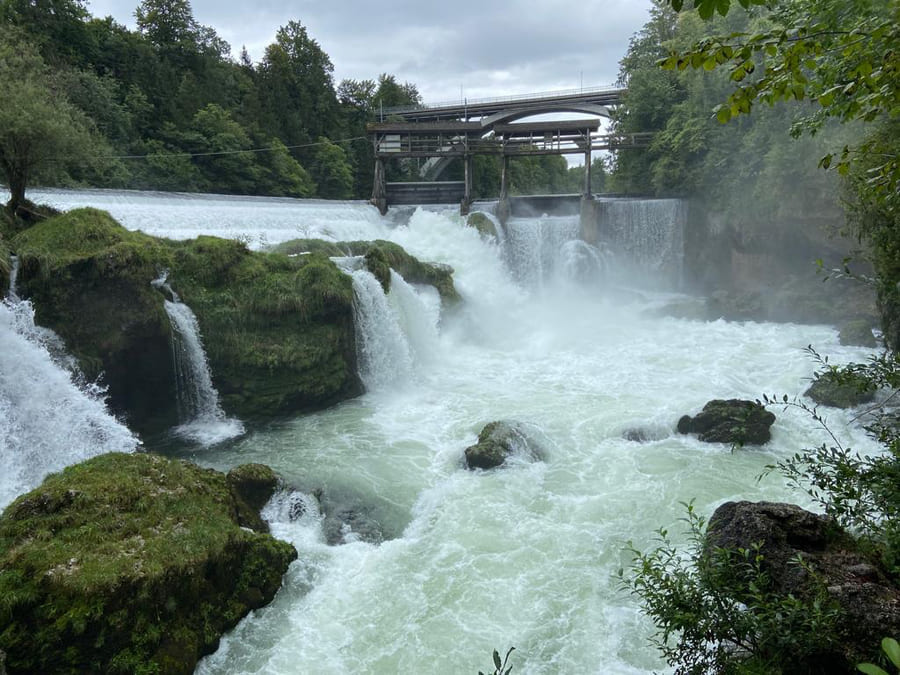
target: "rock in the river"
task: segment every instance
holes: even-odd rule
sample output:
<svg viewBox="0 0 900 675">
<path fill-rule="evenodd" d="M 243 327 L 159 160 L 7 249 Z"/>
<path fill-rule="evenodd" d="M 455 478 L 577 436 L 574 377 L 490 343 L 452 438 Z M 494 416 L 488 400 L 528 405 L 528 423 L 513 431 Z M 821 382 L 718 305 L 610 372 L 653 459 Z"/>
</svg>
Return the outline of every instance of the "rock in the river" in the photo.
<svg viewBox="0 0 900 675">
<path fill-rule="evenodd" d="M 826 589 L 828 595 L 841 610 L 842 616 L 838 624 L 839 640 L 829 653 L 816 655 L 812 670 L 801 671 L 826 674 L 854 672 L 855 663 L 875 657 L 881 638 L 900 634 L 900 589 L 888 579 L 878 563 L 866 557 L 852 538 L 841 531 L 831 519 L 806 511 L 795 505 L 778 503 L 729 502 L 719 507 L 708 522 L 706 546 L 735 550 L 760 544 L 761 565 L 777 593 L 803 598 L 812 597 L 817 587 Z M 805 569 L 795 562 L 799 555 L 814 572 L 817 578 L 812 580 Z"/>
<path fill-rule="evenodd" d="M 681 434 L 696 433 L 700 441 L 745 445 L 761 445 L 771 440 L 770 428 L 776 419 L 775 415 L 756 402 L 736 399 L 724 400 L 716 399 L 708 402 L 700 413 L 693 417 L 685 415 L 678 422 L 677 429 Z"/>
<path fill-rule="evenodd" d="M 0 649 L 6 652 L 9 673 L 192 673 L 200 657 L 217 649 L 220 636 L 250 611 L 269 603 L 281 585 L 283 575 L 297 554 L 291 545 L 241 526 L 238 511 L 247 507 L 246 496 L 237 496 L 223 473 L 148 454 L 112 454 L 99 456 L 47 478 L 41 486 L 13 501 L 0 518 Z M 255 492 L 254 504 L 263 496 Z"/>
<path fill-rule="evenodd" d="M 845 323 L 840 327 L 839 334 L 839 340 L 841 345 L 846 345 L 876 348 L 877 342 L 872 331 L 872 326 L 869 320 L 863 319 L 857 319 Z"/>
<path fill-rule="evenodd" d="M 828 371 L 816 377 L 812 384 L 804 394 L 819 404 L 839 408 L 848 408 L 872 401 L 876 391 L 867 380 L 851 372 L 841 371 L 834 372 Z"/>
<path fill-rule="evenodd" d="M 479 434 L 477 443 L 465 449 L 465 456 L 467 468 L 474 469 L 478 468 L 489 469 L 502 465 L 507 458 L 515 454 L 522 455 L 535 460 L 541 459 L 541 452 L 535 441 L 529 438 L 521 424 L 513 421 L 495 421 L 486 425 Z"/>
<path fill-rule="evenodd" d="M 495 223 L 486 213 L 479 211 L 474 211 L 467 217 L 466 225 L 477 230 L 482 234 L 491 237 L 495 240 L 500 240 Z"/>
<path fill-rule="evenodd" d="M 57 331 L 89 380 L 103 374 L 111 407 L 139 432 L 156 432 L 178 423 L 170 323 L 163 304 L 167 297 L 150 284 L 166 269 L 169 283 L 196 315 L 214 382 L 226 413 L 245 419 L 319 409 L 359 394 L 363 389 L 357 373 L 352 281 L 327 258 L 328 250 L 301 256 L 254 252 L 238 241 L 203 236 L 187 241 L 170 241 L 127 230 L 101 210 L 79 209 L 43 221 L 17 235 L 12 244 L 20 256 L 20 294 L 34 301 L 37 323 Z"/>
</svg>

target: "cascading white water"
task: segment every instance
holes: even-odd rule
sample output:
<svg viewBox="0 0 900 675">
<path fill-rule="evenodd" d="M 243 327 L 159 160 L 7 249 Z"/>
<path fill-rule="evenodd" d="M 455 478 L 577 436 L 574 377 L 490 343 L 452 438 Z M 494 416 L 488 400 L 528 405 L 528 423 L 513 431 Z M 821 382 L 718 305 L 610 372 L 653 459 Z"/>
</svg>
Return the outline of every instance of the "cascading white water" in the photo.
<svg viewBox="0 0 900 675">
<path fill-rule="evenodd" d="M 185 421 L 173 431 L 184 439 L 203 445 L 211 445 L 244 433 L 244 428 L 239 420 L 227 418 L 219 403 L 218 394 L 213 384 L 196 317 L 189 307 L 183 302 L 164 300 L 164 306 L 172 327 L 172 345 L 176 377 L 176 388 L 180 418 Z"/>
<path fill-rule="evenodd" d="M 425 285 L 414 289 L 397 271 L 391 270 L 391 283 L 388 301 L 397 319 L 402 332 L 406 336 L 415 365 L 420 367 L 430 361 L 438 348 L 438 330 L 441 308 L 440 296 L 434 287 Z"/>
<path fill-rule="evenodd" d="M 411 376 L 413 364 L 409 343 L 405 336 L 378 280 L 367 269 L 359 269 L 351 272 L 355 299 L 354 306 L 358 356 L 360 376 L 367 391 L 382 389 L 392 384 L 405 381 Z"/>
<path fill-rule="evenodd" d="M 18 302 L 20 299 L 17 293 L 17 282 L 19 267 L 19 260 L 17 256 L 13 255 L 10 258 L 10 266 L 9 285 L 7 293 L 7 298 L 12 302 Z"/>
<path fill-rule="evenodd" d="M 153 286 L 166 292 L 173 299 L 164 301 L 164 308 L 169 318 L 172 331 L 172 349 L 176 380 L 176 392 L 179 415 L 182 423 L 174 429 L 177 436 L 201 445 L 212 445 L 244 433 L 244 427 L 239 420 L 227 418 L 219 403 L 218 393 L 214 386 L 196 317 L 190 307 L 181 301 L 178 295 L 167 282 L 167 271 L 151 282 Z"/>
<path fill-rule="evenodd" d="M 510 218 L 506 225 L 506 238 L 504 246 L 508 263 L 517 281 L 529 288 L 542 288 L 558 270 L 559 256 L 562 245 L 569 241 L 577 240 L 579 235 L 579 222 L 576 216 L 549 216 L 545 215 L 538 218 Z"/>
<path fill-rule="evenodd" d="M 34 310 L 28 301 L 13 302 L 0 300 L 0 440 L 0 508 L 4 507 L 18 495 L 36 487 L 46 475 L 96 455 L 114 451 L 131 452 L 138 446 L 138 440 L 106 410 L 103 389 L 97 385 L 80 382 L 69 369 L 55 362 L 47 348 L 49 331 L 34 325 Z"/>
<path fill-rule="evenodd" d="M 676 290 L 681 279 L 684 254 L 684 232 L 687 210 L 685 201 L 676 199 L 613 199 L 600 199 L 598 207 L 600 235 L 614 254 L 622 277 L 633 283 L 642 279 L 652 284 L 667 283 Z"/>
<path fill-rule="evenodd" d="M 822 326 L 687 321 L 650 315 L 660 301 L 652 290 L 605 295 L 595 285 L 573 293 L 572 286 L 543 283 L 538 294 L 503 262 L 502 250 L 450 213 L 420 210 L 396 223 L 364 205 L 274 202 L 200 199 L 187 222 L 189 198 L 140 195 L 131 221 L 128 192 L 109 196 L 126 227 L 149 227 L 148 214 L 181 237 L 247 227 L 237 221 L 221 222 L 231 208 L 254 224 L 253 241 L 285 239 L 292 219 L 295 237 L 322 234 L 331 239 L 390 239 L 421 259 L 450 264 L 464 304 L 441 319 L 424 373 L 418 366 L 419 342 L 406 320 L 396 319 L 416 375 L 399 387 L 375 387 L 355 400 L 256 431 L 230 445 L 184 452 L 196 461 L 221 469 L 252 461 L 268 463 L 290 484 L 358 497 L 393 538 L 378 545 L 350 539 L 340 546 L 326 546 L 321 516 L 312 497 L 280 497 L 265 509 L 275 535 L 291 540 L 300 552 L 273 603 L 247 617 L 198 668 L 198 674 L 475 672 L 490 669 L 490 650 L 515 646 L 513 672 L 537 675 L 604 672 L 633 675 L 664 671 L 664 666 L 648 641 L 653 626 L 619 584 L 616 570 L 627 564 L 626 541 L 640 548 L 652 547 L 657 527 L 682 537 L 680 501 L 695 498 L 695 508 L 706 517 L 722 502 L 733 499 L 803 500 L 775 476 L 756 482 L 764 467 L 825 439 L 814 423 L 796 411 L 777 409 L 772 441 L 763 448 L 735 451 L 674 432 L 679 416 L 697 411 L 711 398 L 756 398 L 765 391 L 800 395 L 815 367 L 802 349 L 812 343 L 835 363 L 865 359 L 869 350 L 840 346 L 835 330 Z M 517 462 L 489 473 L 464 470 L 462 456 L 485 423 L 497 419 L 518 420 L 541 432 L 543 461 Z M 828 421 L 837 434 L 862 453 L 878 448 L 851 422 L 852 412 L 830 411 Z M 540 241 L 546 255 L 561 255 L 551 264 L 588 254 L 573 244 Z M 646 287 L 657 274 L 649 247 L 644 267 L 634 266 L 629 282 Z M 368 285 L 387 305 L 375 314 L 385 317 L 405 301 L 395 278 L 392 299 Z M 657 257 L 669 258 L 677 234 L 664 236 Z M 645 216 L 665 230 L 660 207 L 649 206 Z"/>
</svg>

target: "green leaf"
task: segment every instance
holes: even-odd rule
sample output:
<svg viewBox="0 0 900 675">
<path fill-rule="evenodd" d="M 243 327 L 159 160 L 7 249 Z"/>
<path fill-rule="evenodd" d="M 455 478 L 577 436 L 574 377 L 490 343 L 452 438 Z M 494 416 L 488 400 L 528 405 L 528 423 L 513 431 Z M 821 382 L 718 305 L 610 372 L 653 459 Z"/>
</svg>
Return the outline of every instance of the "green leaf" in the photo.
<svg viewBox="0 0 900 675">
<path fill-rule="evenodd" d="M 501 659 L 499 654 L 497 650 L 493 650 L 493 661 L 497 670 L 501 669 L 502 665 Z"/>
<path fill-rule="evenodd" d="M 730 108 L 723 106 L 719 106 L 715 111 L 716 118 L 719 122 L 723 124 L 728 122 L 732 117 Z"/>
<path fill-rule="evenodd" d="M 828 154 L 821 158 L 818 164 L 819 168 L 827 170 L 830 166 L 833 158 L 833 154 Z"/>
<path fill-rule="evenodd" d="M 869 663 L 864 663 L 856 665 L 858 670 L 867 675 L 888 675 L 885 671 L 876 665 Z"/>
<path fill-rule="evenodd" d="M 882 649 L 895 667 L 900 668 L 900 645 L 895 639 L 885 637 L 881 643 Z"/>
</svg>

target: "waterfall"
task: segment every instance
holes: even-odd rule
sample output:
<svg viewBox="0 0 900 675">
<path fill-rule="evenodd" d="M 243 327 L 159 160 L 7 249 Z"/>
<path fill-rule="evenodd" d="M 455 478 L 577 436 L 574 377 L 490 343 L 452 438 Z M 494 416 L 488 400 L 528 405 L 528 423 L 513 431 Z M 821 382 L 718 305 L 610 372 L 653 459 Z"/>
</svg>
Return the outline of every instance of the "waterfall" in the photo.
<svg viewBox="0 0 900 675">
<path fill-rule="evenodd" d="M 515 279 L 523 286 L 534 289 L 542 288 L 551 281 L 560 268 L 560 250 L 566 242 L 579 239 L 579 217 L 567 216 L 549 216 L 545 215 L 539 218 L 510 218 L 506 227 L 506 237 L 504 249 L 506 260 Z"/>
<path fill-rule="evenodd" d="M 412 374 L 413 360 L 409 343 L 387 298 L 378 280 L 367 269 L 358 269 L 351 272 L 355 299 L 354 310 L 356 326 L 357 349 L 360 377 L 368 391 L 384 388 L 392 384 L 407 380 Z"/>
<path fill-rule="evenodd" d="M 7 294 L 7 298 L 12 302 L 18 302 L 20 299 L 17 293 L 17 280 L 19 268 L 19 260 L 17 256 L 11 254 L 10 259 L 11 266 L 9 278 L 9 286 Z"/>
<path fill-rule="evenodd" d="M 176 434 L 184 439 L 206 446 L 243 434 L 244 428 L 239 420 L 227 418 L 219 403 L 218 394 L 213 384 L 196 317 L 192 311 L 167 284 L 167 273 L 162 273 L 161 277 L 151 282 L 153 286 L 169 292 L 173 300 L 164 300 L 164 307 L 171 323 L 173 358 L 176 376 L 176 389 L 179 418 L 183 421 L 175 430 Z"/>
<path fill-rule="evenodd" d="M 598 210 L 598 228 L 600 236 L 608 245 L 615 256 L 620 273 L 630 282 L 646 281 L 666 283 L 670 287 L 678 288 L 681 282 L 684 252 L 684 229 L 687 213 L 685 201 L 676 199 L 612 199 L 599 199 Z"/>
<path fill-rule="evenodd" d="M 441 304 L 439 295 L 434 287 L 426 285 L 414 289 L 397 271 L 391 270 L 391 288 L 388 299 L 400 326 L 409 343 L 411 353 L 417 365 L 423 364 L 432 359 L 437 350 L 438 332 Z"/>
<path fill-rule="evenodd" d="M 108 413 L 104 400 L 105 389 L 96 384 L 83 383 L 69 368 L 56 362 L 49 351 L 60 341 L 49 331 L 34 325 L 34 311 L 29 301 L 14 302 L 0 300 L 0 402 L 0 508 L 4 507 L 18 495 L 37 486 L 46 475 L 96 455 L 114 451 L 131 452 L 139 445 L 138 439 L 123 425 Z"/>
</svg>

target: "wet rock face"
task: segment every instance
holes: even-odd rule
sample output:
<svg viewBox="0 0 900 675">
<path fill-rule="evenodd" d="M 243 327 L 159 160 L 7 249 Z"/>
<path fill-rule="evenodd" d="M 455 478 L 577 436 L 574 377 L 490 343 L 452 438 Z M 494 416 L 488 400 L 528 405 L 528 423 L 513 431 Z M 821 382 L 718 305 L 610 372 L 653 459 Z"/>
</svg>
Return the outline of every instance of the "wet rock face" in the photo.
<svg viewBox="0 0 900 675">
<path fill-rule="evenodd" d="M 507 458 L 515 454 L 523 455 L 533 460 L 541 460 L 541 453 L 535 442 L 529 438 L 524 427 L 519 423 L 511 421 L 495 421 L 486 425 L 479 434 L 477 443 L 465 449 L 465 458 L 467 469 L 490 469 L 502 465 Z"/>
<path fill-rule="evenodd" d="M 900 634 L 900 590 L 886 575 L 878 562 L 868 558 L 851 537 L 839 529 L 834 521 L 791 504 L 742 501 L 723 504 L 715 511 L 708 524 L 706 546 L 735 550 L 760 544 L 761 564 L 777 592 L 803 598 L 812 596 L 818 588 L 823 588 L 843 613 L 838 624 L 839 639 L 833 653 L 818 657 L 816 670 L 810 672 L 833 673 L 853 672 L 856 663 L 874 658 L 882 637 Z M 799 555 L 813 572 L 815 579 L 796 562 Z"/>
<path fill-rule="evenodd" d="M 839 341 L 841 345 L 847 345 L 873 348 L 877 346 L 877 342 L 872 331 L 872 327 L 870 321 L 863 319 L 849 321 L 841 325 L 839 332 Z"/>
<path fill-rule="evenodd" d="M 775 415 L 756 402 L 736 399 L 724 400 L 710 400 L 699 414 L 693 417 L 685 415 L 678 421 L 677 430 L 681 434 L 696 433 L 700 441 L 744 445 L 761 445 L 769 441 L 771 437 L 770 428 L 776 419 Z"/>
</svg>

